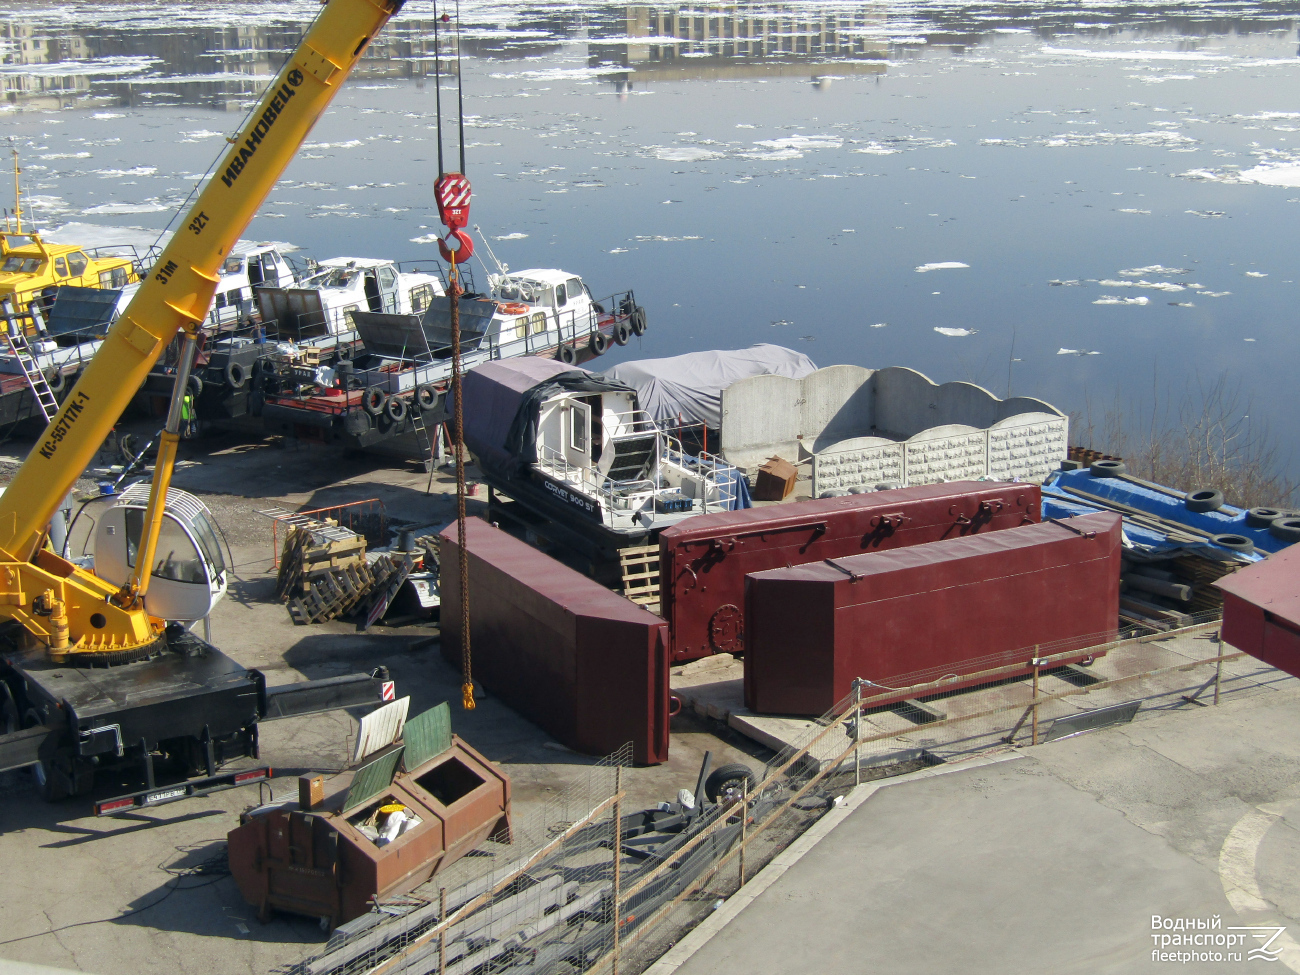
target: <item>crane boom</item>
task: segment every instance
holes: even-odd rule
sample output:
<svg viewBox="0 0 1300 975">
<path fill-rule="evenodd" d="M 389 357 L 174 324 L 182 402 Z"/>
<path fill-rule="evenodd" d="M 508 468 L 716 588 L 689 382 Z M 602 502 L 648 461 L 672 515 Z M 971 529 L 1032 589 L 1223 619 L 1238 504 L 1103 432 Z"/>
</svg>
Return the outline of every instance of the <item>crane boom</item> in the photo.
<svg viewBox="0 0 1300 975">
<path fill-rule="evenodd" d="M 375 34 L 401 7 L 405 0 L 330 0 L 255 108 L 166 248 L 0 499 L 0 620 L 15 619 L 53 652 L 85 652 L 141 646 L 155 639 L 163 622 L 147 616 L 139 599 L 116 600 L 119 589 L 43 549 L 46 530 L 58 504 L 74 485 L 165 348 L 180 332 L 193 339 L 206 315 L 219 280 L 219 268 Z M 170 451 L 160 450 L 155 492 L 165 495 L 175 443 Z"/>
</svg>

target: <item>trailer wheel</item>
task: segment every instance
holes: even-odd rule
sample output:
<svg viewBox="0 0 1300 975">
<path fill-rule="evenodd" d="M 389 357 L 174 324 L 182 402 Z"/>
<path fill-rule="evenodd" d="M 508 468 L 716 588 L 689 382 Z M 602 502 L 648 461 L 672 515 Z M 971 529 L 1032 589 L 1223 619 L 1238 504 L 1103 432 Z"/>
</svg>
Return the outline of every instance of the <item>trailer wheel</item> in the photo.
<svg viewBox="0 0 1300 975">
<path fill-rule="evenodd" d="M 363 400 L 364 409 L 373 416 L 378 417 L 383 413 L 388 397 L 385 391 L 377 386 L 371 386 L 366 391 Z"/>
<path fill-rule="evenodd" d="M 723 766 L 713 771 L 705 781 L 705 795 L 712 803 L 725 802 L 740 798 L 748 790 L 752 790 L 758 780 L 751 768 L 743 763 L 731 763 Z"/>
</svg>

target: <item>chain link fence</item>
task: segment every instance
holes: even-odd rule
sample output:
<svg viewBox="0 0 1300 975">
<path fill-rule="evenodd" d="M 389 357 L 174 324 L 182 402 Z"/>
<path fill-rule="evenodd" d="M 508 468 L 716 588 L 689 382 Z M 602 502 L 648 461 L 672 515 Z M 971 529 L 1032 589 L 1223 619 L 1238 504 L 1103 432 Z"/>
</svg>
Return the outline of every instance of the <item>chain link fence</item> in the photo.
<svg viewBox="0 0 1300 975">
<path fill-rule="evenodd" d="M 695 790 L 649 810 L 625 808 L 622 781 L 631 759 L 630 746 L 587 770 L 585 779 L 515 823 L 514 845 L 487 844 L 481 856 L 469 856 L 422 888 L 340 928 L 321 952 L 297 966 L 292 975 L 563 975 L 584 971 L 638 975 L 780 853 L 841 797 L 863 781 L 1021 745 L 1036 744 L 1134 718 L 1138 712 L 1214 704 L 1230 695 L 1263 692 L 1292 678 L 1219 643 L 1215 619 L 1193 619 L 1191 625 L 1165 633 L 1107 633 L 1102 641 L 1084 639 L 963 662 L 945 674 L 915 673 L 879 681 L 856 680 L 853 691 L 767 762 L 762 770 L 727 765 L 708 778 L 703 768 Z"/>
</svg>

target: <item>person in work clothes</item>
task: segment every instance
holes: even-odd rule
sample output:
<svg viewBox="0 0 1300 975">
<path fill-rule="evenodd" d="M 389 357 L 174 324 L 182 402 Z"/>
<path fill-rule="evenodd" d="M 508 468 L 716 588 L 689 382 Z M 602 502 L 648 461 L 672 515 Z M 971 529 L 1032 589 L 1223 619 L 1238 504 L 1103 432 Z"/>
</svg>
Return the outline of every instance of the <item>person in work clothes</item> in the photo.
<svg viewBox="0 0 1300 975">
<path fill-rule="evenodd" d="M 197 426 L 193 392 L 187 391 L 183 397 L 181 416 L 181 439 L 191 439 L 196 436 Z"/>
</svg>

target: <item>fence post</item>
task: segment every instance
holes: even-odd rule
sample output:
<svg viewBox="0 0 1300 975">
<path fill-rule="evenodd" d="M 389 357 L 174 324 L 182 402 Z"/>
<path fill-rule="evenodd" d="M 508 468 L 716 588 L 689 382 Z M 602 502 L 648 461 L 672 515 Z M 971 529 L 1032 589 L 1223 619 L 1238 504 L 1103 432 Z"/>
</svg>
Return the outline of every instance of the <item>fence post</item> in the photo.
<svg viewBox="0 0 1300 975">
<path fill-rule="evenodd" d="M 620 926 L 621 916 L 620 900 L 622 843 L 621 838 L 621 799 L 616 799 L 612 809 L 614 836 L 612 845 L 613 851 L 612 910 L 613 932 L 611 975 L 618 975 Z M 615 796 L 621 794 L 622 767 L 618 765 L 615 770 Z"/>
<path fill-rule="evenodd" d="M 860 747 L 861 735 L 861 723 L 862 719 L 861 708 L 862 689 L 861 679 L 855 679 L 854 684 L 854 736 L 855 788 L 861 785 Z"/>
<path fill-rule="evenodd" d="M 741 827 L 740 846 L 738 859 L 739 863 L 739 886 L 743 887 L 745 883 L 745 861 L 747 838 L 748 806 L 748 778 L 743 779 L 741 811 Z"/>
<path fill-rule="evenodd" d="M 1218 659 L 1216 663 L 1216 668 L 1214 694 L 1214 705 L 1218 706 L 1220 702 L 1220 690 L 1223 659 L 1223 642 L 1220 630 L 1216 638 L 1218 646 Z"/>
<path fill-rule="evenodd" d="M 1033 682 L 1032 687 L 1033 703 L 1031 733 L 1031 745 L 1038 745 L 1038 731 L 1039 709 L 1038 699 L 1039 695 L 1040 660 L 1038 655 L 1039 645 L 1035 644 L 1034 648 L 1033 669 Z"/>
<path fill-rule="evenodd" d="M 445 974 L 446 934 L 444 929 L 439 935 L 439 975 Z M 441 887 L 439 893 L 439 923 L 445 922 L 447 914 L 447 896 L 445 887 Z"/>
</svg>

